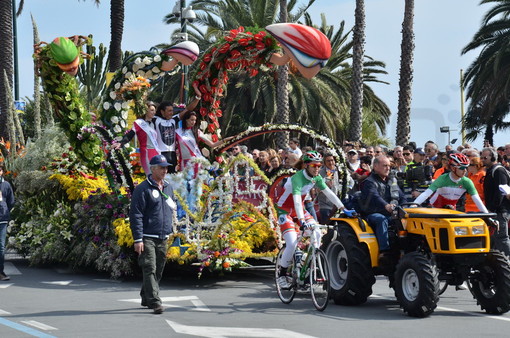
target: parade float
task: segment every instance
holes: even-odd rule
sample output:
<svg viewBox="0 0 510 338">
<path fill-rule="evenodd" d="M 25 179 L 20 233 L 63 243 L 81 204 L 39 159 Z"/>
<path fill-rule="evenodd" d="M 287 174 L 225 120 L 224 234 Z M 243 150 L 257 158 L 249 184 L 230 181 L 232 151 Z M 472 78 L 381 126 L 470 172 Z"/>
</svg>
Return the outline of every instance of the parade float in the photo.
<svg viewBox="0 0 510 338">
<path fill-rule="evenodd" d="M 196 71 L 192 79 L 193 88 L 201 93 L 203 101 L 198 111 L 202 119 L 200 127 L 214 142 L 222 137 L 219 122 L 222 115 L 221 103 L 231 71 L 245 71 L 252 77 L 262 70 L 285 64 L 291 60 L 304 77 L 311 78 L 319 71 L 331 54 L 331 47 L 326 37 L 318 29 L 296 24 L 275 24 L 262 29 L 246 30 L 242 27 L 228 32 L 199 57 L 198 45 L 189 41 L 181 42 L 159 53 L 141 51 L 126 58 L 121 69 L 115 73 L 106 89 L 99 120 L 95 123 L 83 104 L 75 76 L 80 63 L 89 56 L 81 51 L 82 46 L 93 43 L 89 38 L 81 36 L 55 38 L 53 42 L 36 45 L 34 57 L 37 70 L 65 138 L 55 132 L 44 142 L 38 140 L 25 149 L 27 156 L 53 149 L 62 151 L 47 165 L 17 173 L 16 182 L 17 202 L 9 229 L 9 246 L 28 258 L 33 264 L 61 262 L 77 267 L 89 267 L 109 273 L 112 278 L 133 274 L 137 267 L 128 217 L 130 194 L 136 184 L 145 179 L 145 175 L 135 174 L 136 156 L 132 147 L 117 147 L 128 127 L 130 110 L 139 117 L 144 115 L 146 97 L 152 84 L 179 65 L 195 64 Z M 195 266 L 200 275 L 204 269 L 221 272 L 248 265 L 247 259 L 274 256 L 280 244 L 280 233 L 275 221 L 276 212 L 269 194 L 271 185 L 281 177 L 292 174 L 292 170 L 280 173 L 274 180 L 269 180 L 251 159 L 241 155 L 226 161 L 223 153 L 231 147 L 259 135 L 283 131 L 305 134 L 331 151 L 337 159 L 341 173 L 345 173 L 345 162 L 342 151 L 330 139 L 302 126 L 265 124 L 236 135 L 209 156 L 209 160 L 198 159 L 200 171 L 194 171 L 196 162 L 167 178 L 173 186 L 178 209 L 174 216 L 174 231 L 169 239 L 168 260 L 184 266 Z"/>
</svg>

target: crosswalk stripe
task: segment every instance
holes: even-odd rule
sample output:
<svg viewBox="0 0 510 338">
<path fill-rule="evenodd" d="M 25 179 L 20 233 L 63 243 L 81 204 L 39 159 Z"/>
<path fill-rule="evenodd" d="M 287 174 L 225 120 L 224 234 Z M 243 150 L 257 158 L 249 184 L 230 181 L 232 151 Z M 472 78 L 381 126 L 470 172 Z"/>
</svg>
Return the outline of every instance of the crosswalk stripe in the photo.
<svg viewBox="0 0 510 338">
<path fill-rule="evenodd" d="M 57 328 L 53 327 L 37 321 L 31 320 L 27 321 L 20 321 L 23 323 L 46 331 L 53 330 L 58 330 Z"/>
</svg>

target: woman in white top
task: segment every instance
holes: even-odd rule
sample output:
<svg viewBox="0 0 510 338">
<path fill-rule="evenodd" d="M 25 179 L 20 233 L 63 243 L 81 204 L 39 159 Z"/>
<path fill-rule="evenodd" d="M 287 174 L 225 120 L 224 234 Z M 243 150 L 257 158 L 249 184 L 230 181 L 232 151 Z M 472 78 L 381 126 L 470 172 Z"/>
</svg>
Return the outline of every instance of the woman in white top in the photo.
<svg viewBox="0 0 510 338">
<path fill-rule="evenodd" d="M 200 158 L 204 158 L 198 145 L 198 141 L 202 141 L 211 148 L 215 148 L 231 138 L 228 138 L 214 142 L 213 142 L 207 138 L 197 126 L 197 115 L 194 111 L 190 111 L 185 113 L 182 119 L 182 126 L 176 130 L 176 150 L 178 159 L 179 169 L 182 171 L 191 160 L 196 157 Z M 199 166 L 195 164 L 194 170 L 196 175 L 198 172 Z"/>
<path fill-rule="evenodd" d="M 136 135 L 138 140 L 140 152 L 140 161 L 143 169 L 146 175 L 150 174 L 149 165 L 150 159 L 154 156 L 160 154 L 157 139 L 157 134 L 152 121 L 155 115 L 156 109 L 155 103 L 151 102 L 147 102 L 147 110 L 145 116 L 134 121 L 132 129 L 125 135 L 119 144 L 114 147 L 119 148 L 128 142 Z"/>
</svg>

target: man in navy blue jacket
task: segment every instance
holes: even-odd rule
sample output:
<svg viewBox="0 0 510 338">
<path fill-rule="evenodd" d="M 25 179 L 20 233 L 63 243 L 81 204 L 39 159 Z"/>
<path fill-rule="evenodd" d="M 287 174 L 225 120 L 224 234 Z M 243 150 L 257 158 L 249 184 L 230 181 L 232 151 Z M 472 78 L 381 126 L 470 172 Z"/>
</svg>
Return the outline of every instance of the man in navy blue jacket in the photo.
<svg viewBox="0 0 510 338">
<path fill-rule="evenodd" d="M 10 212 L 14 206 L 14 194 L 10 183 L 4 180 L 3 176 L 5 168 L 3 165 L 0 165 L 0 281 L 6 281 L 10 279 L 4 272 L 4 257 L 6 242 L 6 236 L 8 223 L 10 220 Z"/>
<path fill-rule="evenodd" d="M 146 306 L 152 309 L 155 314 L 161 314 L 164 310 L 159 294 L 159 285 L 166 262 L 167 242 L 169 235 L 172 231 L 172 225 L 173 213 L 176 206 L 173 200 L 173 191 L 170 185 L 164 179 L 170 164 L 163 155 L 156 155 L 150 161 L 150 174 L 147 179 L 137 186 L 134 191 L 132 197 L 129 216 L 131 229 L 135 243 L 134 248 L 139 255 L 138 262 L 143 272 L 143 285 L 140 293 L 142 306 Z"/>
<path fill-rule="evenodd" d="M 379 246 L 379 250 L 383 256 L 390 248 L 388 232 L 388 227 L 392 212 L 397 205 L 405 202 L 405 196 L 398 186 L 396 179 L 389 177 L 390 171 L 390 160 L 385 156 L 379 156 L 374 158 L 373 165 L 373 170 L 369 177 L 363 182 L 359 204 L 363 215 L 367 217 L 368 222 L 375 231 Z"/>
</svg>

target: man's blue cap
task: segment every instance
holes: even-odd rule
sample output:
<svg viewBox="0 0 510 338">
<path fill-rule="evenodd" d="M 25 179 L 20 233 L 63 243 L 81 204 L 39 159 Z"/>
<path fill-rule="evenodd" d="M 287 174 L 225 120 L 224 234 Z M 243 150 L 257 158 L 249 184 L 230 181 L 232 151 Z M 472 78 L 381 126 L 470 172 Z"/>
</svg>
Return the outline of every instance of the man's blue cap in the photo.
<svg viewBox="0 0 510 338">
<path fill-rule="evenodd" d="M 171 164 L 167 162 L 165 156 L 161 155 L 156 155 L 150 159 L 150 165 L 156 165 L 160 166 L 165 167 L 171 166 Z"/>
</svg>

